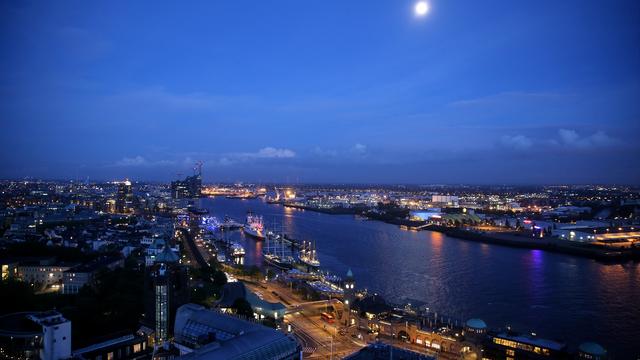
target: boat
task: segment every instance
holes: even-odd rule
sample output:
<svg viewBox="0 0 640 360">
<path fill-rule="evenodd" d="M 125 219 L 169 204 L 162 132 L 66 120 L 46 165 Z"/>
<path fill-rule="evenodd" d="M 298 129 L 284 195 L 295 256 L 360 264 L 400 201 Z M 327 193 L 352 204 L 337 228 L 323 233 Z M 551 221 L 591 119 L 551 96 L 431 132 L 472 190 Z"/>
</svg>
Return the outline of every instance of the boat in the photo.
<svg viewBox="0 0 640 360">
<path fill-rule="evenodd" d="M 249 236 L 259 240 L 264 240 L 264 228 L 262 216 L 258 216 L 253 214 L 254 213 L 249 212 L 247 216 L 247 221 L 243 228 L 244 233 Z"/>
<path fill-rule="evenodd" d="M 245 249 L 239 243 L 235 242 L 231 244 L 230 249 L 231 254 L 233 257 L 246 255 L 245 254 Z"/>
<path fill-rule="evenodd" d="M 265 235 L 266 242 L 262 252 L 263 252 L 263 260 L 268 264 L 280 269 L 287 270 L 291 269 L 295 263 L 293 256 L 291 256 L 291 252 L 287 253 L 284 238 L 282 235 L 278 235 L 270 231 Z"/>
<path fill-rule="evenodd" d="M 242 224 L 237 222 L 228 216 L 225 216 L 224 221 L 220 224 L 220 228 L 227 230 L 239 229 L 243 227 L 243 225 Z"/>
<path fill-rule="evenodd" d="M 273 254 L 265 254 L 267 255 L 263 255 L 263 260 L 268 264 L 280 269 L 284 270 L 288 270 L 292 268 L 294 263 L 294 259 L 292 257 L 288 257 L 282 258 L 277 255 Z"/>
<path fill-rule="evenodd" d="M 311 242 L 303 241 L 303 244 L 299 254 L 299 260 L 302 264 L 306 265 L 311 268 L 316 269 L 320 267 L 320 263 L 317 257 L 316 252 L 315 245 L 312 246 Z"/>
</svg>

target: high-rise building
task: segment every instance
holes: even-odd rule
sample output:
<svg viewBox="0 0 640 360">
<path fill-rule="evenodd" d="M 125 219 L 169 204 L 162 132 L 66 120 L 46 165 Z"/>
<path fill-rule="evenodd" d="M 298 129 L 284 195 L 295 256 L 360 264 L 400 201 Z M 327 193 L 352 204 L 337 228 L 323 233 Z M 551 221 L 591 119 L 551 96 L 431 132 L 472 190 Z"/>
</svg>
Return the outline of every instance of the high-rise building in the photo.
<svg viewBox="0 0 640 360">
<path fill-rule="evenodd" d="M 155 339 L 156 343 L 161 344 L 165 342 L 168 338 L 169 299 L 168 292 L 167 264 L 161 263 L 156 271 L 155 278 Z"/>
<path fill-rule="evenodd" d="M 199 161 L 194 169 L 194 175 L 188 176 L 183 180 L 178 180 L 171 182 L 171 190 L 172 198 L 177 199 L 201 197 L 202 179 L 202 163 Z"/>
<path fill-rule="evenodd" d="M 176 180 L 171 183 L 171 187 L 172 197 L 175 199 L 191 198 L 200 197 L 201 193 L 202 181 L 200 175 L 187 176 L 184 180 Z"/>
<path fill-rule="evenodd" d="M 155 329 L 155 343 L 159 346 L 165 343 L 170 339 L 173 320 L 177 307 L 188 302 L 189 296 L 189 289 L 187 269 L 179 264 L 179 256 L 166 244 L 163 251 L 156 255 L 154 261 L 153 265 L 148 268 L 149 271 L 146 283 L 148 298 L 146 306 L 145 324 Z"/>
<path fill-rule="evenodd" d="M 125 180 L 125 181 L 118 183 L 118 187 L 116 195 L 115 206 L 117 213 L 129 213 L 133 211 L 133 202 L 134 198 L 132 190 L 132 184 L 130 180 Z"/>
</svg>

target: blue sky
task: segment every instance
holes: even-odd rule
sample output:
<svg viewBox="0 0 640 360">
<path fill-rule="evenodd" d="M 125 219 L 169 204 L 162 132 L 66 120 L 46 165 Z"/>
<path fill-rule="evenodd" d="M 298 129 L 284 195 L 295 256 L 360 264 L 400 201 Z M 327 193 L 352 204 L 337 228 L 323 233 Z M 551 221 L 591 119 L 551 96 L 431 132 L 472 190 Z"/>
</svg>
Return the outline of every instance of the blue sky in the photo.
<svg viewBox="0 0 640 360">
<path fill-rule="evenodd" d="M 21 177 L 166 180 L 188 173 L 196 160 L 204 161 L 205 181 L 385 182 L 432 183 L 640 183 L 640 3 L 636 1 L 482 1 L 430 0 L 430 14 L 420 19 L 413 14 L 414 1 L 334 1 L 100 2 L 75 1 L 3 2 L 0 6 L 0 121 L 0 178 Z"/>
</svg>

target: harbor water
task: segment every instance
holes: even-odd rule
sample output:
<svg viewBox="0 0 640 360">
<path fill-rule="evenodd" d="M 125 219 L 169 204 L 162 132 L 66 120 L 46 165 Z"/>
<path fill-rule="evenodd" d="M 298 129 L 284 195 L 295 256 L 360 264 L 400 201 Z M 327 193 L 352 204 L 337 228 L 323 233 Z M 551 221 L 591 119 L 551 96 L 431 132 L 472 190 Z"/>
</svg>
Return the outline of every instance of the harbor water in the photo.
<svg viewBox="0 0 640 360">
<path fill-rule="evenodd" d="M 248 211 L 263 215 L 266 227 L 275 225 L 296 239 L 316 242 L 321 268 L 343 276 L 350 267 L 356 279 L 356 286 L 381 294 L 390 301 L 398 303 L 420 301 L 439 314 L 459 319 L 482 318 L 492 329 L 508 326 L 520 332 L 533 332 L 542 337 L 563 340 L 573 347 L 584 341 L 595 341 L 604 345 L 615 358 L 637 358 L 640 354 L 640 269 L 639 263 L 606 264 L 590 259 L 542 251 L 483 244 L 448 237 L 440 233 L 428 231 L 415 232 L 402 230 L 396 226 L 376 221 L 359 220 L 349 215 L 331 215 L 268 204 L 262 199 L 241 200 L 221 198 L 201 198 L 198 203 L 220 219 L 227 215 L 242 223 Z M 245 265 L 262 265 L 262 243 L 244 236 L 241 231 L 229 232 L 230 239 L 241 243 L 246 249 Z"/>
</svg>

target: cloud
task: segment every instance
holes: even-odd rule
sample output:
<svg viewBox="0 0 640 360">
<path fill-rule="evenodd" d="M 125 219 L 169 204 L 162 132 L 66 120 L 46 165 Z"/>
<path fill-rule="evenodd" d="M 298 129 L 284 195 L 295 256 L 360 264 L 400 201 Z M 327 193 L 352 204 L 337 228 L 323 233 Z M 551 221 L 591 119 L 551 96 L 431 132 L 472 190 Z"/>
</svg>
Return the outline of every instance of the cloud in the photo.
<svg viewBox="0 0 640 360">
<path fill-rule="evenodd" d="M 619 140 L 609 136 L 604 131 L 599 131 L 589 136 L 581 137 L 576 130 L 569 129 L 559 129 L 558 133 L 560 140 L 560 144 L 566 147 L 583 149 L 608 147 L 617 145 L 621 143 Z"/>
<path fill-rule="evenodd" d="M 365 154 L 367 151 L 367 146 L 360 143 L 357 143 L 353 146 L 352 151 L 355 153 L 361 155 Z"/>
<path fill-rule="evenodd" d="M 139 155 L 134 157 L 125 157 L 115 162 L 112 166 L 119 167 L 143 167 L 164 166 L 173 165 L 177 162 L 170 160 L 166 160 L 150 161 L 143 157 Z"/>
<path fill-rule="evenodd" d="M 562 100 L 574 95 L 569 94 L 549 92 L 528 92 L 512 91 L 510 92 L 504 92 L 486 96 L 468 99 L 459 100 L 451 102 L 447 105 L 450 107 L 469 107 L 502 105 L 506 104 L 513 105 L 514 103 L 523 104 L 535 104 L 543 102 Z"/>
<path fill-rule="evenodd" d="M 126 157 L 120 160 L 115 163 L 115 166 L 127 167 L 132 166 L 141 166 L 147 164 L 146 159 L 141 156 L 137 156 L 132 158 Z"/>
<path fill-rule="evenodd" d="M 313 149 L 312 153 L 315 155 L 323 157 L 335 157 L 339 154 L 337 150 L 329 149 L 324 149 L 318 146 L 317 146 Z"/>
<path fill-rule="evenodd" d="M 511 136 L 506 135 L 501 138 L 501 144 L 506 147 L 515 149 L 516 150 L 526 150 L 530 149 L 533 145 L 533 140 L 523 135 L 519 135 Z"/>
<path fill-rule="evenodd" d="M 295 152 L 289 149 L 279 149 L 271 147 L 266 147 L 259 150 L 255 155 L 256 157 L 261 158 L 292 158 L 296 156 Z M 249 154 L 252 155 L 254 154 Z"/>
<path fill-rule="evenodd" d="M 118 104 L 131 104 L 138 108 L 143 107 L 158 108 L 158 107 L 175 110 L 199 110 L 204 111 L 219 110 L 239 106 L 250 106 L 255 104 L 257 100 L 255 98 L 244 96 L 221 96 L 199 92 L 181 93 L 172 92 L 161 86 L 152 86 L 112 95 L 108 99 Z"/>
<path fill-rule="evenodd" d="M 296 153 L 292 150 L 285 148 L 277 148 L 269 146 L 261 149 L 255 152 L 245 152 L 224 154 L 216 161 L 219 165 L 226 166 L 235 164 L 241 162 L 253 161 L 259 159 L 288 159 L 296 157 Z"/>
</svg>

